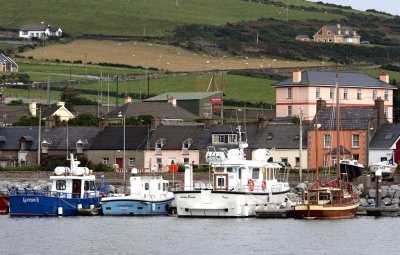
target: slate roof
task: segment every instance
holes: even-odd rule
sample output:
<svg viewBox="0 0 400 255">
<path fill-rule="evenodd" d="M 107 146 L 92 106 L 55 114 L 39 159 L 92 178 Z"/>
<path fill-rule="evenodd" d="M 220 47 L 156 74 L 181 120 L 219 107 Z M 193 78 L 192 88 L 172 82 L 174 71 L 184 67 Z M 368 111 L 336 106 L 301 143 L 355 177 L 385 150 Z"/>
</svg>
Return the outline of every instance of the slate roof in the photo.
<svg viewBox="0 0 400 255">
<path fill-rule="evenodd" d="M 331 87 L 336 85 L 336 72 L 322 71 L 303 71 L 301 75 L 301 81 L 298 83 L 293 83 L 293 77 L 289 78 L 277 83 L 273 84 L 272 87 L 302 86 L 309 86 L 314 85 L 323 86 L 327 86 Z M 339 72 L 339 87 L 350 87 L 369 88 L 373 88 L 398 89 L 394 86 L 386 83 L 378 79 L 369 76 L 365 74 L 344 72 Z"/>
<path fill-rule="evenodd" d="M 19 139 L 23 137 L 30 137 L 31 142 L 27 143 L 27 150 L 35 150 L 37 149 L 38 127 L 2 127 L 4 128 L 0 128 L 0 137 L 2 137 L 1 141 L 0 142 L 0 151 L 13 150 L 19 150 L 20 148 Z"/>
<path fill-rule="evenodd" d="M 58 127 L 53 127 L 49 130 L 43 129 L 41 139 L 41 141 L 45 140 L 50 143 L 49 146 L 49 150 L 67 150 L 67 140 L 68 142 L 68 149 L 73 151 L 76 147 L 76 143 L 80 140 L 84 142 L 84 146 L 83 148 L 87 149 L 90 145 L 93 139 L 97 133 L 98 129 L 97 127 L 72 126 L 67 127 L 61 126 L 56 126 Z"/>
<path fill-rule="evenodd" d="M 49 26 L 49 24 L 45 23 L 32 23 L 30 24 L 26 24 L 21 26 L 20 30 L 23 31 L 45 31 Z"/>
<path fill-rule="evenodd" d="M 359 37 L 361 36 L 357 34 L 357 32 L 355 37 L 353 33 L 355 31 L 352 27 L 346 26 L 341 25 L 339 30 L 337 27 L 337 25 L 327 25 L 328 30 L 335 34 L 335 35 L 339 35 L 339 31 L 340 29 L 341 33 L 340 35 L 350 37 L 348 38 Z M 347 36 L 346 34 L 346 29 L 349 32 Z"/>
<path fill-rule="evenodd" d="M 150 143 L 150 149 L 154 150 L 156 142 L 160 139 L 164 138 L 166 142 L 162 148 L 162 149 L 173 150 L 182 150 L 182 144 L 186 139 L 191 138 L 192 142 L 189 150 L 198 149 L 198 145 L 203 131 L 203 125 L 191 125 L 189 126 L 160 126 L 155 130 L 153 132 L 151 136 Z"/>
<path fill-rule="evenodd" d="M 375 116 L 377 116 L 377 110 L 373 106 L 369 107 L 340 107 L 340 130 L 368 130 L 368 120 L 371 120 Z M 322 130 L 336 130 L 336 107 L 324 107 L 317 113 L 312 122 L 311 126 L 314 126 L 316 122 L 321 125 L 319 129 Z"/>
<path fill-rule="evenodd" d="M 15 67 L 17 66 L 15 62 L 10 58 L 1 53 L 0 54 L 0 63 L 6 64 L 10 64 Z"/>
<path fill-rule="evenodd" d="M 383 124 L 378 128 L 370 141 L 369 146 L 370 149 L 389 149 L 396 141 L 400 136 L 400 124 Z"/>
<path fill-rule="evenodd" d="M 53 105 L 47 106 L 42 108 L 42 112 L 41 114 L 42 118 L 48 118 L 56 112 L 61 106 L 54 104 Z"/>
<path fill-rule="evenodd" d="M 110 112 L 116 109 L 116 106 L 102 106 L 98 107 L 97 105 L 73 105 L 71 111 L 75 116 L 78 116 L 80 114 L 91 114 L 97 116 L 99 111 L 100 111 L 100 116 L 104 116 L 106 115 L 108 110 L 110 110 Z"/>
<path fill-rule="evenodd" d="M 123 127 L 120 126 L 116 127 L 107 127 L 97 133 L 92 142 L 89 148 L 91 150 L 123 150 Z M 125 150 L 145 150 L 147 147 L 147 137 L 150 132 L 147 126 L 126 126 L 125 135 Z"/>
<path fill-rule="evenodd" d="M 0 123 L 11 124 L 15 122 L 21 118 L 22 116 L 31 117 L 33 116 L 29 110 L 29 107 L 25 106 L 18 106 L 2 105 L 4 106 L 0 106 Z"/>
<path fill-rule="evenodd" d="M 127 117 L 130 117 L 142 115 L 149 115 L 163 119 L 165 118 L 170 119 L 195 119 L 197 116 L 184 109 L 178 106 L 174 107 L 171 103 L 165 102 L 139 102 L 137 103 L 127 103 L 120 107 L 112 111 L 106 115 L 106 118 L 117 118 L 119 113 L 120 112 Z"/>
<path fill-rule="evenodd" d="M 211 92 L 170 92 L 161 94 L 144 100 L 144 102 L 157 101 L 167 101 L 169 96 L 170 97 L 175 97 L 177 101 L 178 100 L 197 100 L 210 97 L 213 96 L 222 96 L 223 92 L 221 91 L 215 91 Z"/>
</svg>

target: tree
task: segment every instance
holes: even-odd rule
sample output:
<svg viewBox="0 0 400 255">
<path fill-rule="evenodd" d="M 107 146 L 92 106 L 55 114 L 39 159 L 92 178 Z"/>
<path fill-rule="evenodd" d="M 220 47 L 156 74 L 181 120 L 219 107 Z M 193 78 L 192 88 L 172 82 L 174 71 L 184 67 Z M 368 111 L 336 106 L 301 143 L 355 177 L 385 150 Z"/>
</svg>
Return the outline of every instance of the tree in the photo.
<svg viewBox="0 0 400 255">
<path fill-rule="evenodd" d="M 70 109 L 71 105 L 72 107 L 73 102 L 79 98 L 80 93 L 74 89 L 74 88 L 67 84 L 62 89 L 60 96 L 61 101 L 65 102 L 65 104 L 66 108 Z"/>
<path fill-rule="evenodd" d="M 99 121 L 99 119 L 97 116 L 90 114 L 79 114 L 78 116 L 68 121 L 68 124 L 72 126 L 97 126 Z"/>
<path fill-rule="evenodd" d="M 399 84 L 396 79 L 394 79 L 390 81 L 390 83 L 398 88 L 397 90 L 393 90 L 393 122 L 395 123 L 399 123 L 400 121 L 400 88 Z"/>
</svg>

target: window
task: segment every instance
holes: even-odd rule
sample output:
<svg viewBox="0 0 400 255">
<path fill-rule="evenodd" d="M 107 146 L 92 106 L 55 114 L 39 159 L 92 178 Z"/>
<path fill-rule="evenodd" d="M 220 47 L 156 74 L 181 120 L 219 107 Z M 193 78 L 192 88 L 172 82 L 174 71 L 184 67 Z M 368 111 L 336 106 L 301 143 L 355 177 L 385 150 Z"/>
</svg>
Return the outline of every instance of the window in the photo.
<svg viewBox="0 0 400 255">
<path fill-rule="evenodd" d="M 334 93 L 335 89 L 334 88 L 330 88 L 330 99 L 333 99 L 334 97 Z"/>
<path fill-rule="evenodd" d="M 22 34 L 24 35 L 28 35 L 28 32 L 27 31 L 23 31 Z"/>
<path fill-rule="evenodd" d="M 333 39 L 331 38 L 328 39 L 329 42 L 333 42 Z"/>
<path fill-rule="evenodd" d="M 157 165 L 160 166 L 162 165 L 162 159 L 161 158 L 157 158 L 156 161 Z"/>
<path fill-rule="evenodd" d="M 136 162 L 135 158 L 129 158 L 128 162 L 128 166 L 135 166 L 135 160 Z"/>
<path fill-rule="evenodd" d="M 353 159 L 355 160 L 359 160 L 359 154 L 353 154 Z"/>
<path fill-rule="evenodd" d="M 384 100 L 387 101 L 389 100 L 388 91 L 389 90 L 384 90 Z"/>
<path fill-rule="evenodd" d="M 326 167 L 328 166 L 328 155 L 324 154 L 323 157 L 323 166 Z"/>
<path fill-rule="evenodd" d="M 144 186 L 145 186 L 145 190 L 149 190 L 149 183 L 147 181 Z"/>
<path fill-rule="evenodd" d="M 387 119 L 388 115 L 388 108 L 384 108 L 384 115 Z"/>
<path fill-rule="evenodd" d="M 316 97 L 317 99 L 320 98 L 321 94 L 320 96 L 320 88 L 316 88 Z"/>
<path fill-rule="evenodd" d="M 358 89 L 357 92 L 357 100 L 361 100 L 362 98 L 362 94 L 361 89 Z"/>
<path fill-rule="evenodd" d="M 352 147 L 355 148 L 359 148 L 360 141 L 359 140 L 359 135 L 357 134 L 353 134 L 352 137 Z"/>
<path fill-rule="evenodd" d="M 212 137 L 212 143 L 215 144 L 221 144 L 225 143 L 230 144 L 236 144 L 237 140 L 237 134 L 213 134 Z"/>
<path fill-rule="evenodd" d="M 109 164 L 109 158 L 103 158 L 102 160 L 102 164 L 107 164 L 105 165 Z"/>
<path fill-rule="evenodd" d="M 348 99 L 348 89 L 344 89 L 343 94 L 343 99 Z"/>
<path fill-rule="evenodd" d="M 300 158 L 299 157 L 295 157 L 295 166 L 298 167 L 300 166 Z"/>
<path fill-rule="evenodd" d="M 184 158 L 184 164 L 189 164 L 189 158 Z"/>
<path fill-rule="evenodd" d="M 292 116 L 293 111 L 292 113 L 292 107 L 290 104 L 288 107 L 288 116 Z"/>
<path fill-rule="evenodd" d="M 292 88 L 288 88 L 287 93 L 287 98 L 291 99 L 292 97 Z"/>
<path fill-rule="evenodd" d="M 323 135 L 324 141 L 324 148 L 330 148 L 331 144 L 331 138 L 329 134 L 325 134 Z"/>
<path fill-rule="evenodd" d="M 377 90 L 373 90 L 372 100 L 373 99 L 374 101 L 377 97 Z"/>
<path fill-rule="evenodd" d="M 65 190 L 66 188 L 66 181 L 64 180 L 57 180 L 56 183 L 56 189 L 59 190 Z"/>
<path fill-rule="evenodd" d="M 259 177 L 260 169 L 258 168 L 253 168 L 252 171 L 252 179 L 259 179 Z"/>
<path fill-rule="evenodd" d="M 223 178 L 219 177 L 218 179 L 217 177 L 217 186 L 222 187 L 226 186 L 225 185 L 225 178 Z"/>
<path fill-rule="evenodd" d="M 85 181 L 84 184 L 84 190 L 86 191 L 91 190 L 95 190 L 95 185 L 94 181 Z"/>
<path fill-rule="evenodd" d="M 387 157 L 381 157 L 380 161 L 387 161 Z"/>
<path fill-rule="evenodd" d="M 319 192 L 319 200 L 328 200 L 329 202 L 330 198 L 330 193 L 321 192 L 320 194 Z"/>
<path fill-rule="evenodd" d="M 168 183 L 164 183 L 162 184 L 163 186 L 163 191 L 168 191 L 169 185 Z"/>
</svg>

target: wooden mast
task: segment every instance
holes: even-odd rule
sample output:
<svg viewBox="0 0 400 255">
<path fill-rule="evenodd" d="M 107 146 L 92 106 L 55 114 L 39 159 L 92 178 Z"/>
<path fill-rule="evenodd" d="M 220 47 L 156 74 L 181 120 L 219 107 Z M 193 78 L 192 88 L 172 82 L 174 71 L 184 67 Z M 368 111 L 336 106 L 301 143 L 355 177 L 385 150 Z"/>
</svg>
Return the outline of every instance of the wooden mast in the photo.
<svg viewBox="0 0 400 255">
<path fill-rule="evenodd" d="M 338 65 L 337 63 L 336 70 L 336 119 L 336 149 L 337 147 L 336 156 L 337 160 L 336 165 L 336 172 L 338 180 L 340 180 L 340 140 L 339 142 L 340 137 L 339 133 L 340 123 L 340 115 L 339 96 L 339 78 L 338 69 Z"/>
</svg>

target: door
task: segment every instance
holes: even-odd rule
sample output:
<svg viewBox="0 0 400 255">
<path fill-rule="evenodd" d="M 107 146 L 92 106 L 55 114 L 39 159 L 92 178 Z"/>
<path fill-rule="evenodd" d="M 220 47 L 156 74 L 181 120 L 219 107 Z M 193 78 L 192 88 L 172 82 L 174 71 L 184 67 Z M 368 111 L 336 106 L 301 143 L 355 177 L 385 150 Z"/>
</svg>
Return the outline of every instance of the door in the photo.
<svg viewBox="0 0 400 255">
<path fill-rule="evenodd" d="M 72 194 L 73 192 L 72 197 L 75 198 L 80 198 L 81 188 L 81 180 L 75 180 L 74 178 L 72 185 Z"/>
<path fill-rule="evenodd" d="M 214 174 L 214 190 L 221 190 L 228 191 L 228 174 Z"/>
<path fill-rule="evenodd" d="M 116 163 L 118 166 L 118 167 L 119 172 L 122 168 L 123 170 L 123 158 L 116 158 Z"/>
</svg>

